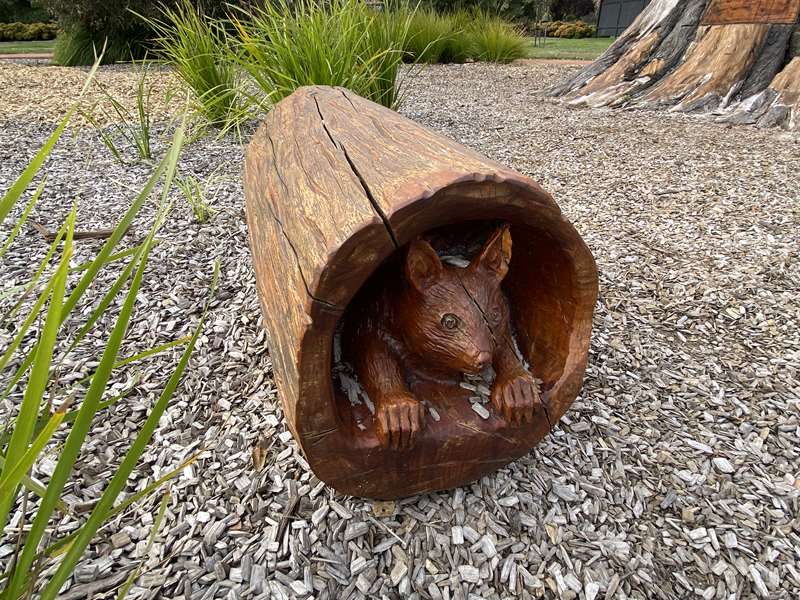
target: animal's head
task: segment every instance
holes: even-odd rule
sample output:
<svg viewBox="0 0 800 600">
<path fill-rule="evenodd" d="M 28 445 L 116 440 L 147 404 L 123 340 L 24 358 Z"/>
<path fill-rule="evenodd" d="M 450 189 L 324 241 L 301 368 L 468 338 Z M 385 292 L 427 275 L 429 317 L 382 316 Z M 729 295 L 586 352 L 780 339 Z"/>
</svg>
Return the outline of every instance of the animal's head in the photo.
<svg viewBox="0 0 800 600">
<path fill-rule="evenodd" d="M 508 226 L 496 230 L 467 268 L 461 268 L 444 264 L 430 244 L 422 239 L 410 243 L 405 261 L 404 272 L 407 285 L 402 318 L 404 341 L 409 350 L 435 370 L 474 373 L 480 372 L 492 363 L 497 337 L 503 333 L 509 318 L 508 307 L 501 289 L 501 283 L 507 272 L 511 254 L 511 239 Z"/>
</svg>

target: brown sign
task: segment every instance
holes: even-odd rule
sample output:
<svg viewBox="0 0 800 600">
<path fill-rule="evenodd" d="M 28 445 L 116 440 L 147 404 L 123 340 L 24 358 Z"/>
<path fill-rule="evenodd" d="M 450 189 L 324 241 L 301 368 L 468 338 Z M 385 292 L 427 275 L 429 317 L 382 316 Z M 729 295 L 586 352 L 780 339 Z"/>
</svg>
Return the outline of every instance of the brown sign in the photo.
<svg viewBox="0 0 800 600">
<path fill-rule="evenodd" d="M 800 14 L 800 0 L 712 0 L 703 20 L 703 25 L 719 25 L 749 23 L 762 23 L 789 24 L 796 23 Z"/>
</svg>

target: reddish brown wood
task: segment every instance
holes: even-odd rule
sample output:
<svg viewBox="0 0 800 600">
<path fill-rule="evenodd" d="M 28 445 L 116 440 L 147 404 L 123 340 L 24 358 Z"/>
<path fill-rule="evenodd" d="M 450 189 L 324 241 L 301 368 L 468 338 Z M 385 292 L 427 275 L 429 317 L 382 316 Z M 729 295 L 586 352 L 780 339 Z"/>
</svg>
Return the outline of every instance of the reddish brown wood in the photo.
<svg viewBox="0 0 800 600">
<path fill-rule="evenodd" d="M 800 0 L 763 0 L 759 1 L 747 0 L 712 0 L 703 19 L 703 25 L 721 25 L 745 23 L 780 24 L 778 23 L 791 24 L 797 22 L 800 11 Z"/>
<path fill-rule="evenodd" d="M 254 263 L 275 374 L 286 420 L 317 476 L 345 493 L 378 498 L 390 498 L 456 486 L 474 479 L 528 452 L 550 429 L 577 396 L 585 369 L 597 286 L 596 269 L 589 250 L 547 193 L 531 180 L 389 110 L 339 88 L 306 87 L 276 105 L 249 146 L 245 171 L 248 223 Z M 541 383 L 541 409 L 532 414 L 533 392 L 509 396 L 510 408 L 499 392 L 495 411 L 486 421 L 471 410 L 468 391 L 455 384 L 451 368 L 448 377 L 416 376 L 411 364 L 383 348 L 369 348 L 370 333 L 395 326 L 379 319 L 381 310 L 408 300 L 380 296 L 394 285 L 425 281 L 425 272 L 438 269 L 428 248 L 498 229 L 498 223 L 507 223 L 484 248 L 487 254 L 461 283 L 472 290 L 500 289 L 490 280 L 501 281 L 509 312 L 502 326 L 514 329 L 520 351 Z M 435 402 L 442 419 L 421 421 L 411 445 L 411 411 L 406 411 L 408 427 L 396 438 L 378 426 L 379 420 L 356 411 L 332 379 L 334 340 L 339 325 L 346 328 L 348 354 L 357 363 L 361 348 L 379 359 L 393 358 L 405 381 L 401 393 Z M 511 361 L 499 368 L 502 390 L 517 373 Z M 504 278 L 485 270 L 490 263 L 508 267 Z M 489 351 L 493 363 L 500 359 L 501 342 Z M 460 354 L 461 368 L 468 369 L 471 351 Z M 358 327 L 369 317 L 376 321 L 361 335 Z M 472 365 L 488 360 L 478 352 Z M 487 308 L 491 303 L 481 299 L 476 303 Z"/>
<path fill-rule="evenodd" d="M 411 392 L 410 387 L 422 380 L 445 382 L 456 388 L 462 373 L 479 374 L 491 365 L 496 375 L 491 393 L 492 406 L 510 427 L 533 424 L 534 412 L 543 408 L 533 377 L 516 355 L 512 333 L 510 309 L 501 285 L 508 271 L 511 258 L 511 235 L 507 225 L 495 231 L 466 268 L 444 264 L 428 240 L 414 240 L 406 250 L 402 265 L 395 261 L 387 265 L 352 302 L 351 315 L 344 332 L 345 355 L 375 406 L 376 416 L 375 432 L 383 448 L 412 449 L 419 434 L 425 431 L 426 411 L 421 398 Z"/>
</svg>

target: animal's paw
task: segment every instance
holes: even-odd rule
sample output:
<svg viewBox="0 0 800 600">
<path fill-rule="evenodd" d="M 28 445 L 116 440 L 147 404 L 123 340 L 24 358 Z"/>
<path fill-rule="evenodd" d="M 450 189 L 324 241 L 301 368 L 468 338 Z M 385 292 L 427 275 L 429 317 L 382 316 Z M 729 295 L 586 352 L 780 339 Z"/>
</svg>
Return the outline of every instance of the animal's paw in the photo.
<svg viewBox="0 0 800 600">
<path fill-rule="evenodd" d="M 397 394 L 381 398 L 376 404 L 377 432 L 379 440 L 384 448 L 391 448 L 395 450 L 406 450 L 412 448 L 424 423 L 424 406 L 415 398 L 408 394 Z"/>
<path fill-rule="evenodd" d="M 502 377 L 498 376 L 492 388 L 491 400 L 495 409 L 509 424 L 520 425 L 533 422 L 533 415 L 541 405 L 541 400 L 534 377 L 522 368 Z"/>
</svg>

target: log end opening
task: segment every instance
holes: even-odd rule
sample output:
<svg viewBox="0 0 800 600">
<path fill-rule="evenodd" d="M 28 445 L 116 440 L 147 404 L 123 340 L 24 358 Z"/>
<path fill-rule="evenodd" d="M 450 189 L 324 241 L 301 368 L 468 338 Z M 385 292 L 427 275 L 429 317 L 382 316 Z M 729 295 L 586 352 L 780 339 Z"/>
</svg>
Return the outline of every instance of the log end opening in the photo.
<svg viewBox="0 0 800 600">
<path fill-rule="evenodd" d="M 376 498 L 391 498 L 454 487 L 476 479 L 529 452 L 549 431 L 574 400 L 580 388 L 586 364 L 592 315 L 597 293 L 597 275 L 593 257 L 573 227 L 562 216 L 555 202 L 541 188 L 516 181 L 481 181 L 463 181 L 408 204 L 391 219 L 401 247 L 376 263 L 374 270 L 341 313 L 320 311 L 309 331 L 300 361 L 301 387 L 297 432 L 311 466 L 319 477 L 342 492 Z M 468 385 L 480 387 L 481 381 L 408 376 L 409 389 L 426 404 L 425 422 L 412 449 L 401 451 L 383 448 L 377 435 L 374 408 L 358 381 L 342 347 L 342 332 L 363 315 L 359 295 L 390 278 L 399 276 L 398 270 L 408 244 L 419 237 L 427 239 L 444 261 L 469 261 L 491 233 L 506 222 L 510 227 L 513 249 L 509 269 L 501 285 L 509 305 L 515 344 L 531 372 L 539 381 L 545 409 L 537 412 L 533 423 L 514 427 L 499 417 L 485 397 Z M 330 268 L 346 269 L 334 255 Z M 313 363 L 303 364 L 303 356 L 311 357 Z M 328 415 L 322 423 L 313 416 Z"/>
</svg>

